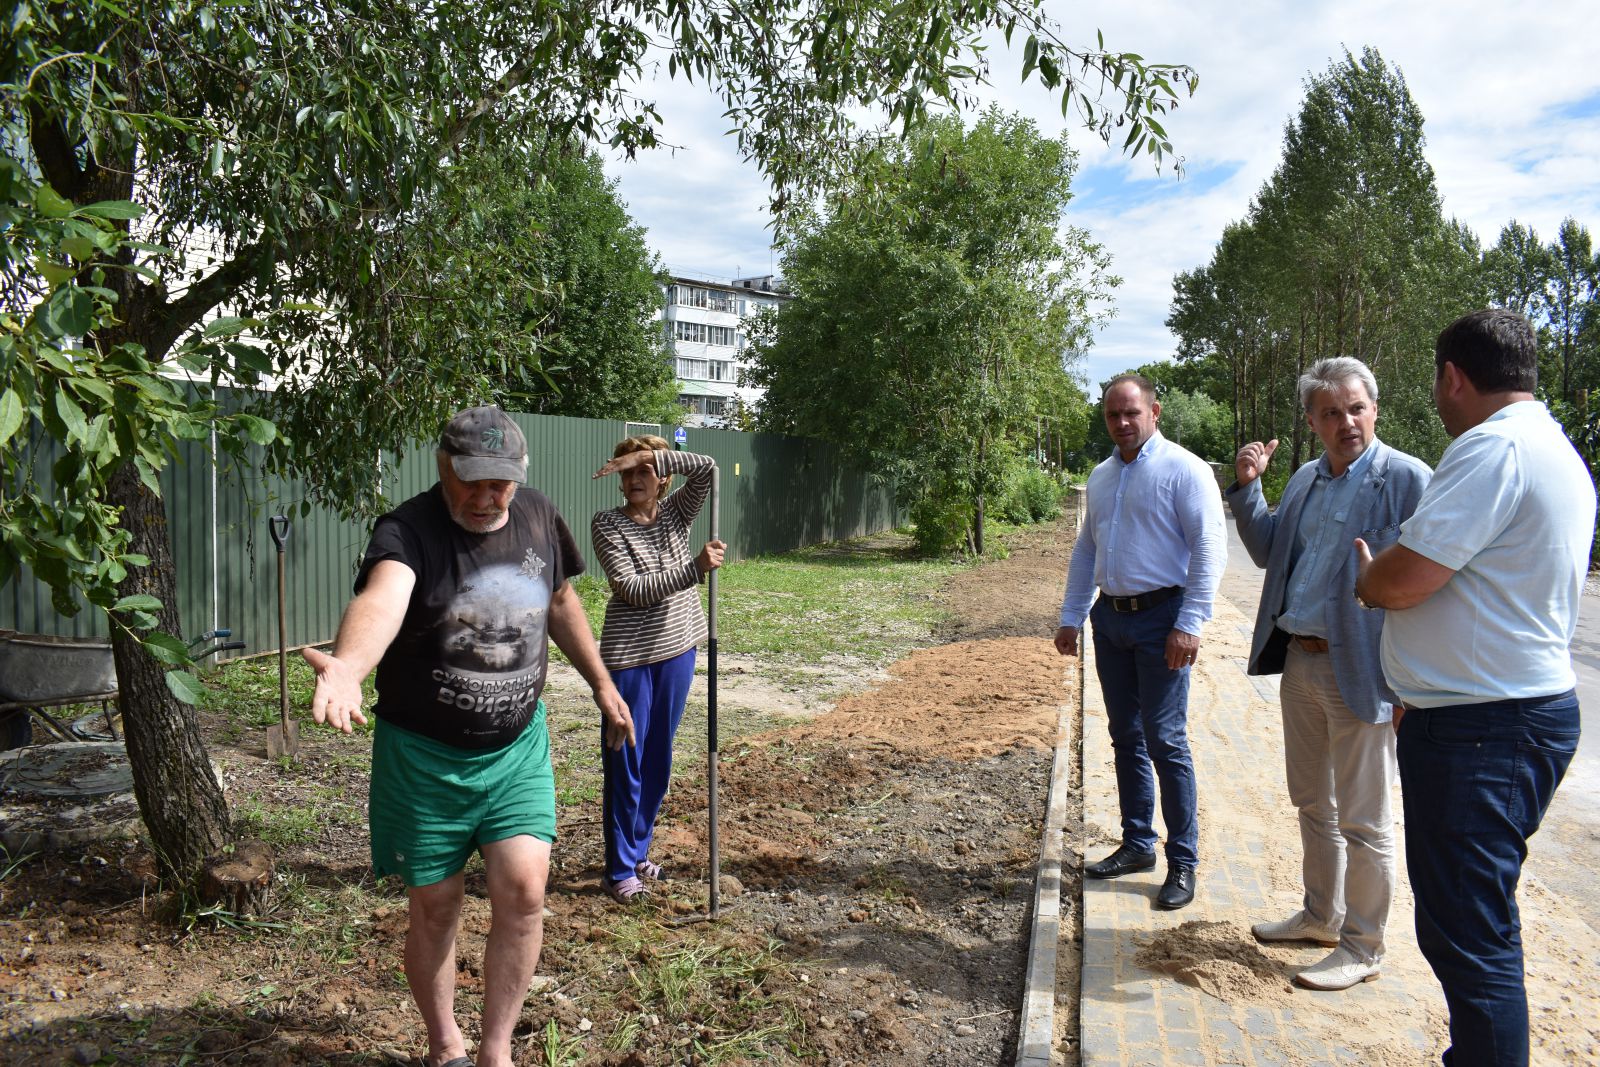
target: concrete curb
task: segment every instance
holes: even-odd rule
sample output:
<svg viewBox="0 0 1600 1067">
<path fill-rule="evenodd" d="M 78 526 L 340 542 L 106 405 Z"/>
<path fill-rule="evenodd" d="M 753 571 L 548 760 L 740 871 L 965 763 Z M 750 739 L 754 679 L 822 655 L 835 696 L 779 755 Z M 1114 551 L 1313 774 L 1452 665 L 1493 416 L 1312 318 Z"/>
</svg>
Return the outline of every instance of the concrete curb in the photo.
<svg viewBox="0 0 1600 1067">
<path fill-rule="evenodd" d="M 1071 772 L 1076 749 L 1073 706 L 1069 702 L 1059 707 L 1055 752 L 1035 888 L 1028 959 L 1019 1024 L 1016 1067 L 1049 1067 L 1055 1038 L 1054 1012 L 1059 943 L 1061 936 L 1061 870 L 1066 846 L 1064 825 L 1071 791 Z M 1081 706 L 1084 672 L 1081 668 L 1078 677 L 1078 694 Z"/>
</svg>

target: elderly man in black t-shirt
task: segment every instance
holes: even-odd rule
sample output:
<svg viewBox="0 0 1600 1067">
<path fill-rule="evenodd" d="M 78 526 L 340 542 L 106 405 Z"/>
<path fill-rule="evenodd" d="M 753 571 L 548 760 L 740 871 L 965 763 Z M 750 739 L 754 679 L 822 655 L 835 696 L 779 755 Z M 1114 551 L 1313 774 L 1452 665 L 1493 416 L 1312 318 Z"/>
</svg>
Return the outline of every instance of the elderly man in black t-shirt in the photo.
<svg viewBox="0 0 1600 1067">
<path fill-rule="evenodd" d="M 499 408 L 479 407 L 457 413 L 441 434 L 438 455 L 439 483 L 378 520 L 331 655 L 309 648 L 304 654 L 318 675 L 312 710 L 316 719 L 350 733 L 352 723 L 363 723 L 361 681 L 376 667 L 377 700 L 369 811 L 374 871 L 401 875 L 408 888 L 410 922 L 403 959 L 408 982 L 428 1031 L 428 1067 L 472 1067 L 454 1013 L 456 934 L 464 892 L 463 867 L 475 848 L 483 855 L 493 916 L 483 964 L 484 994 L 478 1067 L 511 1065 L 510 1040 L 541 951 L 544 892 L 555 829 L 555 802 L 542 693 L 549 636 L 590 684 L 612 749 L 635 742 L 631 716 L 602 663 L 582 605 L 568 581 L 585 567 L 568 528 L 546 496 L 524 485 L 528 450 L 521 429 Z"/>
</svg>

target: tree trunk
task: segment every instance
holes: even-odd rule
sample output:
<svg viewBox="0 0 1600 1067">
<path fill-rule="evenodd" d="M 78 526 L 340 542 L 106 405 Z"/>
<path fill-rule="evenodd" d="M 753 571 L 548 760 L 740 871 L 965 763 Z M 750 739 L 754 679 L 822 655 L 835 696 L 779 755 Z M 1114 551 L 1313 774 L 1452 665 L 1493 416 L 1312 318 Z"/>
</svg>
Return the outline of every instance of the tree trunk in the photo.
<svg viewBox="0 0 1600 1067">
<path fill-rule="evenodd" d="M 210 856 L 204 864 L 200 880 L 200 899 L 209 904 L 220 904 L 236 916 L 250 918 L 265 915 L 271 902 L 271 893 L 275 862 L 272 849 L 259 840 L 240 841 L 236 848 Z"/>
<path fill-rule="evenodd" d="M 1292 421 L 1294 430 L 1293 437 L 1292 463 L 1288 469 L 1292 472 L 1298 470 L 1302 463 L 1307 443 L 1305 436 L 1306 422 L 1299 404 L 1298 383 L 1299 377 L 1304 374 L 1307 366 L 1307 349 L 1308 315 L 1302 300 L 1299 310 L 1299 325 L 1297 339 L 1296 382 L 1293 408 L 1296 414 Z"/>
<path fill-rule="evenodd" d="M 139 807 L 164 875 L 191 886 L 205 859 L 231 841 L 231 828 L 224 794 L 205 750 L 194 709 L 178 700 L 166 686 L 164 667 L 121 627 L 112 625 L 112 644 L 128 751 Z M 123 507 L 122 524 L 132 535 L 130 551 L 148 556 L 150 565 L 132 569 L 119 588 L 119 595 L 148 594 L 162 600 L 159 629 L 181 639 L 175 568 L 162 498 L 142 483 L 132 462 L 122 466 L 110 483 L 108 498 Z"/>
<path fill-rule="evenodd" d="M 178 700 L 166 686 L 165 668 L 113 619 L 111 640 L 135 794 L 163 876 L 188 889 L 194 886 L 205 858 L 231 841 L 231 828 L 224 795 L 205 750 L 194 709 Z M 209 288 L 192 287 L 181 310 L 168 303 L 165 286 L 147 282 L 131 270 L 110 270 L 102 283 L 117 294 L 118 321 L 85 340 L 104 355 L 123 343 L 138 343 L 150 361 L 160 363 L 181 333 L 228 295 L 225 284 L 233 275 L 213 276 Z M 117 589 L 121 596 L 148 594 L 161 600 L 158 629 L 181 639 L 175 567 L 161 495 L 143 485 L 131 457 L 109 481 L 106 500 L 122 508 L 121 525 L 132 534 L 128 550 L 148 557 L 149 566 L 133 568 Z M 83 154 L 83 145 L 66 144 L 64 126 L 36 121 L 30 135 L 54 189 L 78 203 L 134 199 L 139 160 L 131 148 L 107 158 Z M 142 69 L 141 45 L 129 46 L 125 36 L 119 45 L 118 64 L 128 72 Z M 119 256 L 123 267 L 133 264 L 134 249 L 125 246 Z M 127 87 L 130 100 L 140 100 L 137 76 Z M 116 149 L 115 137 L 98 149 Z"/>
<path fill-rule="evenodd" d="M 975 507 L 974 538 L 975 555 L 981 557 L 984 550 L 984 531 L 985 519 L 984 496 L 981 490 L 976 495 Z M 986 436 L 980 434 L 978 452 L 979 478 L 983 478 L 985 473 Z"/>
</svg>

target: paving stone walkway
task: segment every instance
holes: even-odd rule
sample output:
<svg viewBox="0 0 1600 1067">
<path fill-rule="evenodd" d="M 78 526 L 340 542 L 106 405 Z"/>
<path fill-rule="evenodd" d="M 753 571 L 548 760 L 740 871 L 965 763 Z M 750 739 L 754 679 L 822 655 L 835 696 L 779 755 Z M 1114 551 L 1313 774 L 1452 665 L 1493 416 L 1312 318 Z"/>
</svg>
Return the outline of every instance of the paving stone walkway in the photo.
<svg viewBox="0 0 1600 1067">
<path fill-rule="evenodd" d="M 1315 946 L 1259 946 L 1248 931 L 1252 922 L 1288 916 L 1300 906 L 1299 841 L 1296 818 L 1284 788 L 1276 678 L 1252 679 L 1245 674 L 1250 622 L 1227 600 L 1220 600 L 1191 683 L 1189 723 L 1200 801 L 1201 863 L 1196 903 L 1176 912 L 1159 911 L 1152 903 L 1165 874 L 1164 860 L 1153 872 L 1107 881 L 1085 879 L 1081 1039 L 1083 1065 L 1214 1064 L 1428 1063 L 1438 1057 L 1434 1036 L 1445 1019 L 1443 1000 L 1411 936 L 1411 901 L 1403 876 L 1388 930 L 1389 951 L 1381 979 L 1337 994 L 1302 990 L 1290 983 L 1294 972 L 1319 960 L 1328 950 Z M 1083 753 L 1085 826 L 1082 854 L 1089 863 L 1115 848 L 1120 836 L 1112 753 L 1091 648 L 1086 670 Z M 1181 979 L 1143 967 L 1136 957 L 1153 938 L 1181 927 L 1196 960 L 1190 974 Z"/>
</svg>

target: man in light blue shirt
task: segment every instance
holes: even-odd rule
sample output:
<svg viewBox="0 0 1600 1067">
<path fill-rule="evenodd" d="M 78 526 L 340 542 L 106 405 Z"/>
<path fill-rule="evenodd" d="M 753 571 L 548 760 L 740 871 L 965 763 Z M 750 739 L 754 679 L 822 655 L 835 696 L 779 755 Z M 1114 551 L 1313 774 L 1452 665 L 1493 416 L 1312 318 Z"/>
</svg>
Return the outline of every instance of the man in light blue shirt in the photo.
<svg viewBox="0 0 1600 1067">
<path fill-rule="evenodd" d="M 1401 527 L 1398 543 L 1373 557 L 1362 539 L 1356 595 L 1364 604 L 1389 609 L 1381 637 L 1384 673 L 1404 704 L 1398 722 L 1398 758 L 1418 945 L 1441 983 L 1449 1011 L 1451 1044 L 1443 1060 L 1454 1067 L 1519 1067 L 1529 1062 L 1528 1016 L 1516 889 L 1528 845 L 1577 747 L 1581 720 L 1569 650 L 1593 538 L 1597 500 L 1593 480 L 1560 427 L 1534 397 L 1538 356 L 1533 329 L 1521 315 L 1497 309 L 1471 313 L 1448 326 L 1436 341 L 1434 397 L 1444 427 L 1454 438 L 1414 513 Z"/>
<path fill-rule="evenodd" d="M 1339 357 L 1318 361 L 1299 380 L 1300 401 L 1325 453 L 1293 473 L 1275 513 L 1268 509 L 1259 481 L 1278 443 L 1250 442 L 1236 456 L 1237 481 L 1225 493 L 1246 550 L 1266 573 L 1247 672 L 1282 675 L 1280 696 L 1288 790 L 1299 814 L 1303 889 L 1302 908 L 1287 919 L 1254 924 L 1252 933 L 1263 942 L 1315 942 L 1334 951 L 1294 977 L 1299 984 L 1323 990 L 1343 989 L 1378 977 L 1396 872 L 1391 793 L 1396 771 L 1391 709 L 1398 699 L 1382 679 L 1379 650 L 1383 612 L 1363 610 L 1350 595 L 1356 564 L 1352 538 L 1391 544 L 1423 492 L 1431 474 L 1425 464 L 1385 445 L 1375 437 L 1379 389 L 1370 369 L 1357 359 Z"/>
<path fill-rule="evenodd" d="M 1084 868 L 1088 877 L 1105 878 L 1151 869 L 1156 865 L 1154 819 L 1157 779 L 1166 832 L 1167 877 L 1155 900 L 1160 908 L 1180 908 L 1193 901 L 1198 861 L 1197 790 L 1186 730 L 1189 675 L 1226 560 L 1221 500 L 1207 463 L 1161 436 L 1157 429 L 1160 410 L 1152 384 L 1140 375 L 1114 377 L 1103 394 L 1103 414 L 1116 450 L 1091 473 L 1087 494 L 1087 513 L 1074 549 L 1055 644 L 1062 655 L 1077 655 L 1084 619 L 1093 618 L 1097 671 L 1104 696 L 1115 759 L 1122 827 L 1122 844 L 1107 858 Z"/>
</svg>

